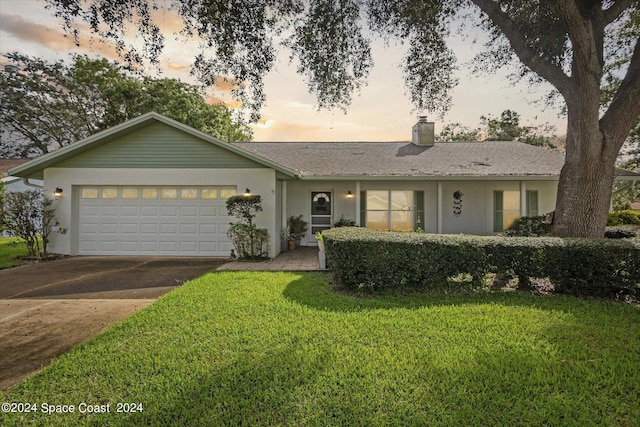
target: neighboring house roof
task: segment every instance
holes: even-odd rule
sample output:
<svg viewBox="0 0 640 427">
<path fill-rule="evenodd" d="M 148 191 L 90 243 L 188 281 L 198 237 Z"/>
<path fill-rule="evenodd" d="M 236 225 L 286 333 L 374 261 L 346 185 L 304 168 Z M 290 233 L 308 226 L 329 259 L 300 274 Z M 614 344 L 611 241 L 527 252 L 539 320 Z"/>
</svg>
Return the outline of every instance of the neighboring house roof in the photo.
<svg viewBox="0 0 640 427">
<path fill-rule="evenodd" d="M 22 179 L 18 177 L 8 176 L 0 179 L 0 183 L 1 182 L 7 185 L 8 185 L 12 184 L 16 182 L 22 182 Z"/>
<path fill-rule="evenodd" d="M 299 169 L 303 177 L 482 177 L 558 177 L 564 162 L 564 153 L 532 146 L 519 142 L 484 141 L 486 142 L 444 142 L 436 143 L 432 146 L 418 146 L 408 142 L 287 142 L 279 143 L 259 142 L 234 143 L 234 145 L 283 165 Z"/>
<path fill-rule="evenodd" d="M 29 161 L 29 159 L 0 158 L 0 176 L 3 177 L 8 176 L 8 170 L 18 166 Z"/>
<path fill-rule="evenodd" d="M 271 168 L 289 177 L 293 178 L 297 176 L 297 171 L 276 163 L 259 155 L 245 150 L 157 113 L 150 112 L 98 133 L 53 152 L 10 169 L 9 173 L 16 176 L 42 179 L 44 169 L 55 166 L 71 158 L 87 152 L 129 134 L 159 123 L 166 125 L 220 148 L 248 159 L 266 167 Z"/>
</svg>

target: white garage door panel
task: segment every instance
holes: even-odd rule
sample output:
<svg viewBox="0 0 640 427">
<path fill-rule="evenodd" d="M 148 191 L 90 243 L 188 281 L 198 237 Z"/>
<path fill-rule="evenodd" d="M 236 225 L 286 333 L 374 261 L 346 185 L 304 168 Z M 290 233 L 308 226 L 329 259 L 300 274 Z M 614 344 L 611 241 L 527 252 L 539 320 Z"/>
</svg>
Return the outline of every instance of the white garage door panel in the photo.
<svg viewBox="0 0 640 427">
<path fill-rule="evenodd" d="M 187 191 L 180 187 L 120 187 L 108 186 L 109 191 L 103 191 L 106 186 L 80 187 L 79 194 L 78 217 L 78 253 L 84 255 L 155 255 L 228 256 L 233 247 L 226 235 L 230 223 L 234 219 L 226 215 L 226 200 L 219 196 L 229 196 L 229 186 L 220 187 L 212 186 L 188 187 Z M 161 198 L 167 195 L 172 198 Z M 217 196 L 212 199 L 212 193 Z"/>
</svg>

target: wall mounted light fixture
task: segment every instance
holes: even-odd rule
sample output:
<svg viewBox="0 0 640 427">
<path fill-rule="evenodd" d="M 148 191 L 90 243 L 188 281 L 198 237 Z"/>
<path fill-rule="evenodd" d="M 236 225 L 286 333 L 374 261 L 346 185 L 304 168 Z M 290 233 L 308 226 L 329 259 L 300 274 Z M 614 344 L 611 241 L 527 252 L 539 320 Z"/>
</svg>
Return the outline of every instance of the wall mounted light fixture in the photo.
<svg viewBox="0 0 640 427">
<path fill-rule="evenodd" d="M 250 189 L 247 188 L 243 194 L 243 196 L 250 196 L 251 194 L 251 193 Z"/>
<path fill-rule="evenodd" d="M 62 188 L 57 187 L 54 192 L 54 196 L 57 198 L 60 198 L 62 196 L 63 190 Z"/>
<path fill-rule="evenodd" d="M 347 193 L 346 197 L 349 198 L 353 198 L 354 196 L 354 195 L 350 189 Z"/>
</svg>

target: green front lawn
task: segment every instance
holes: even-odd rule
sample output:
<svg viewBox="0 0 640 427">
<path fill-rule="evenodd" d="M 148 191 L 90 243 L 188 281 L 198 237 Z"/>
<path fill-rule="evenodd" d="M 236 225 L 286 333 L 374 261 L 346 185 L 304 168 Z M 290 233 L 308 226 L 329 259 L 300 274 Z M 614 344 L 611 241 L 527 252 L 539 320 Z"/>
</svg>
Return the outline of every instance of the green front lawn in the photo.
<svg viewBox="0 0 640 427">
<path fill-rule="evenodd" d="M 23 239 L 12 237 L 0 237 L 0 269 L 8 268 L 16 266 L 23 262 L 18 258 L 29 254 Z"/>
<path fill-rule="evenodd" d="M 39 412 L 26 414 L 0 414 L 0 425 L 196 425 L 208 426 L 231 425 L 462 425 L 577 425 L 635 425 L 640 418 L 640 309 L 636 306 L 558 296 L 541 297 L 520 293 L 480 293 L 465 295 L 382 296 L 359 298 L 331 292 L 324 274 L 308 273 L 215 272 L 188 283 L 88 343 L 69 352 L 40 373 L 0 395 L 0 402 L 34 402 Z M 109 405 L 110 413 L 98 415 L 76 414 L 42 414 L 42 405 L 77 405 L 81 403 Z M 143 413 L 116 413 L 117 403 L 142 403 Z"/>
</svg>

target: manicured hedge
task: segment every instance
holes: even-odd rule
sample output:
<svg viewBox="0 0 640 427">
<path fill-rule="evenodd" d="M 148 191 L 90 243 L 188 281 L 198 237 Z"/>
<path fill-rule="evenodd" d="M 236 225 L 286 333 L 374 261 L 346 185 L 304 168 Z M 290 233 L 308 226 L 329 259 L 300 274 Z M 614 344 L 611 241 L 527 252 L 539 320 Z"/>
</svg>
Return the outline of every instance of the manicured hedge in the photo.
<svg viewBox="0 0 640 427">
<path fill-rule="evenodd" d="M 383 289 L 402 286 L 428 288 L 461 274 L 470 274 L 474 281 L 479 282 L 489 273 L 516 277 L 524 284 L 535 278 L 549 278 L 557 290 L 584 293 L 610 294 L 623 292 L 637 295 L 640 282 L 640 241 L 600 239 L 564 239 L 548 237 L 505 237 L 382 232 L 378 232 L 362 228 L 342 228 L 323 231 L 328 263 L 337 282 L 349 288 Z"/>
<path fill-rule="evenodd" d="M 623 211 L 617 211 L 609 214 L 608 219 L 607 226 L 633 225 L 640 225 L 640 216 L 637 211 L 629 210 L 621 210 Z"/>
<path fill-rule="evenodd" d="M 504 234 L 508 236 L 537 237 L 540 236 L 547 236 L 551 234 L 553 224 L 547 223 L 547 217 L 543 215 L 544 216 L 522 217 L 516 220 L 508 230 L 505 230 Z"/>
<path fill-rule="evenodd" d="M 623 225 L 619 226 L 607 226 L 605 230 L 605 237 L 615 239 L 625 239 L 637 237 L 640 232 L 640 226 L 636 225 Z"/>
</svg>

